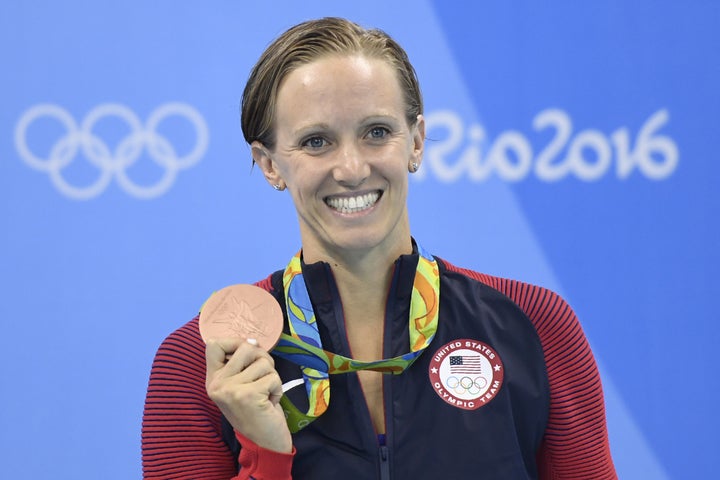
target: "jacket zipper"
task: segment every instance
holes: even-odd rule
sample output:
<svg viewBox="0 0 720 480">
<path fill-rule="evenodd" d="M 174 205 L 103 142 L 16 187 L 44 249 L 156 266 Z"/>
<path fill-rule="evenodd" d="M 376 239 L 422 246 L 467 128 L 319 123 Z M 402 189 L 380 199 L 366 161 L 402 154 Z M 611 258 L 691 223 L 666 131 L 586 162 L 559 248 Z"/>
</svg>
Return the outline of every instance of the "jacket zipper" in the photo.
<svg viewBox="0 0 720 480">
<path fill-rule="evenodd" d="M 384 375 L 383 382 L 383 396 L 385 419 L 385 430 L 384 441 L 379 444 L 380 480 L 391 480 L 390 467 L 390 451 L 388 446 L 388 442 L 392 441 L 393 428 L 392 395 L 392 375 Z"/>
<path fill-rule="evenodd" d="M 385 445 L 380 445 L 379 448 L 380 474 L 380 480 L 391 480 L 390 474 L 389 455 L 388 447 Z"/>
<path fill-rule="evenodd" d="M 393 374 L 384 374 L 382 383 L 385 423 L 385 441 L 379 445 L 380 480 L 391 480 L 390 455 L 390 450 L 387 444 L 393 440 L 393 404 L 392 400 L 393 396 L 392 388 L 393 382 Z M 390 314 L 390 305 L 395 303 L 394 300 L 387 303 L 386 307 L 383 340 L 383 354 L 385 358 L 390 358 L 393 352 L 388 350 L 392 345 L 392 340 L 391 335 L 388 329 L 387 320 Z M 389 299 L 394 299 L 397 287 L 398 277 L 398 267 L 396 264 L 393 273 L 393 277 L 388 294 Z"/>
</svg>

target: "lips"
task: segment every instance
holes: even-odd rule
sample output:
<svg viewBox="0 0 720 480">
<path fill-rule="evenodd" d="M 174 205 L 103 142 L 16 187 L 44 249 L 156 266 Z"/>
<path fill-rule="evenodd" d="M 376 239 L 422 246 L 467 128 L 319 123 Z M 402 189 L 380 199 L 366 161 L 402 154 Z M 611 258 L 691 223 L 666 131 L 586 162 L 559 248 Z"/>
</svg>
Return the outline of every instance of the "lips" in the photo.
<svg viewBox="0 0 720 480">
<path fill-rule="evenodd" d="M 382 192 L 378 190 L 360 195 L 352 196 L 330 196 L 325 198 L 325 203 L 331 208 L 343 214 L 357 213 L 373 207 L 380 197 Z"/>
</svg>

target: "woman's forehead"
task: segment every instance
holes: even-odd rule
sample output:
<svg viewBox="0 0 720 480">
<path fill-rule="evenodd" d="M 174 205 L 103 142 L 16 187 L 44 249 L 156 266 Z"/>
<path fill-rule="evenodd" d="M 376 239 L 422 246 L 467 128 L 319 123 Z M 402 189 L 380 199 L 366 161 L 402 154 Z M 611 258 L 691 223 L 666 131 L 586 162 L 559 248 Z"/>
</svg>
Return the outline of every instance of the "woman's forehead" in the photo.
<svg viewBox="0 0 720 480">
<path fill-rule="evenodd" d="M 332 108 L 333 103 L 353 104 L 359 101 L 364 102 L 387 104 L 387 108 L 402 107 L 403 99 L 399 81 L 395 70 L 384 60 L 357 56 L 335 56 L 325 57 L 303 65 L 289 73 L 278 92 L 276 113 L 280 114 L 286 108 L 301 106 L 317 108 L 320 103 Z"/>
</svg>

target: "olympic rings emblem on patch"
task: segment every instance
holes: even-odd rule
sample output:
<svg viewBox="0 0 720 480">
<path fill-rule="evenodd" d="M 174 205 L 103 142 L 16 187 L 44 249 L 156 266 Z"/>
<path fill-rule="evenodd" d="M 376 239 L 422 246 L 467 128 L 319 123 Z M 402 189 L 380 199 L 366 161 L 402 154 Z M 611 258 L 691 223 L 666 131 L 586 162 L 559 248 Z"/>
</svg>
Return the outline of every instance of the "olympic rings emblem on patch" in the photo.
<svg viewBox="0 0 720 480">
<path fill-rule="evenodd" d="M 475 410 L 488 403 L 499 393 L 504 377 L 504 367 L 502 361 L 496 351 L 485 343 L 470 339 L 458 339 L 442 346 L 434 353 L 429 366 L 429 376 L 430 382 L 438 396 L 447 403 L 458 408 L 468 410 Z"/>
<path fill-rule="evenodd" d="M 124 105 L 112 103 L 98 105 L 88 113 L 79 126 L 71 115 L 62 107 L 52 104 L 35 105 L 23 113 L 16 126 L 15 133 L 15 147 L 26 164 L 32 168 L 47 173 L 55 187 L 63 194 L 73 199 L 86 200 L 101 195 L 113 178 L 126 193 L 137 198 L 148 199 L 157 197 L 167 192 L 174 182 L 179 171 L 193 166 L 201 160 L 207 149 L 209 138 L 208 128 L 201 114 L 191 106 L 180 102 L 165 103 L 152 111 L 144 125 L 134 112 Z M 46 118 L 56 120 L 66 132 L 50 148 L 46 158 L 40 158 L 28 145 L 28 129 L 34 122 Z M 157 130 L 159 125 L 169 117 L 179 117 L 190 123 L 195 132 L 195 144 L 185 155 L 178 155 L 172 141 Z M 74 185 L 62 173 L 81 153 L 99 173 L 90 184 L 80 186 Z M 97 122 L 109 118 L 116 118 L 128 126 L 130 132 L 112 149 L 95 131 Z M 142 185 L 130 178 L 127 170 L 142 158 L 145 153 L 163 172 L 158 179 L 149 185 Z"/>
</svg>

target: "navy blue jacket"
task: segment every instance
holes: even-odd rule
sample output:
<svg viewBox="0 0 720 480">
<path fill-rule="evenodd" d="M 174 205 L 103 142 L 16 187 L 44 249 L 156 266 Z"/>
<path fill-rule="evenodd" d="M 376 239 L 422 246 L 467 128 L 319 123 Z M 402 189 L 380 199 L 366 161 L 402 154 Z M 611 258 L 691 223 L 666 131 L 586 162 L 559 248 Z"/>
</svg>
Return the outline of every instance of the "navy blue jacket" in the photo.
<svg viewBox="0 0 720 480">
<path fill-rule="evenodd" d="M 400 375 L 385 375 L 383 383 L 386 421 L 386 445 L 381 445 L 374 431 L 357 374 L 331 375 L 330 406 L 321 417 L 292 437 L 297 450 L 292 469 L 293 479 L 331 479 L 354 480 L 385 479 L 533 479 L 539 476 L 537 458 L 547 427 L 550 404 L 550 388 L 543 347 L 535 326 L 518 303 L 499 291 L 438 259 L 440 274 L 440 306 L 438 330 L 431 344 L 412 366 Z M 330 268 L 326 263 L 303 265 L 303 272 L 315 311 L 324 349 L 350 357 L 340 301 Z M 409 351 L 408 317 L 412 287 L 418 256 L 403 255 L 397 260 L 387 306 L 384 337 L 384 359 L 400 355 Z M 302 377 L 299 367 L 276 357 L 276 367 L 284 383 Z M 307 410 L 307 398 L 304 387 L 299 386 L 285 393 L 301 411 Z M 272 293 L 284 308 L 282 271 L 271 275 Z M 236 458 L 240 447 L 226 422 L 226 439 Z"/>
</svg>

